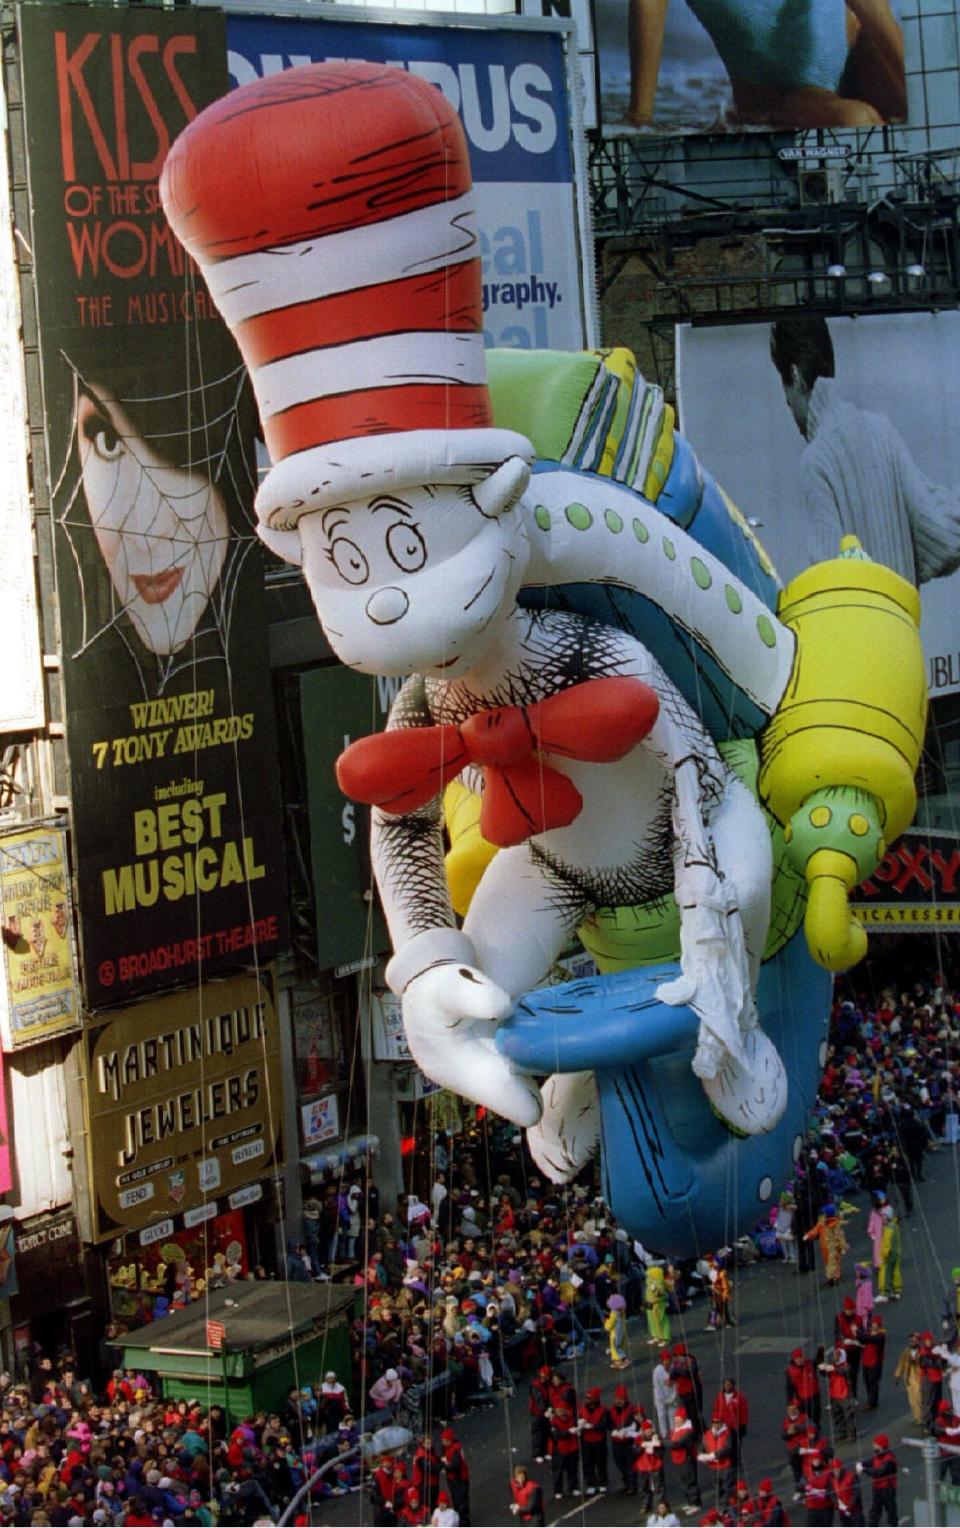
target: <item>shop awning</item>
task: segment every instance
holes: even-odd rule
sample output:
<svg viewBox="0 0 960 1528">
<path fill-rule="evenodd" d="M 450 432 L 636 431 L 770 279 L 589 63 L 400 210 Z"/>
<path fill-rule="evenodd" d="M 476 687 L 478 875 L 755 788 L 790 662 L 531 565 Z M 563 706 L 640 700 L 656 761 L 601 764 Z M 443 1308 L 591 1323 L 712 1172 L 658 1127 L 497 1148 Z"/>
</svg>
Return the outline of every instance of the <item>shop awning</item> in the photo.
<svg viewBox="0 0 960 1528">
<path fill-rule="evenodd" d="M 379 1138 L 374 1135 L 359 1135 L 347 1138 L 342 1142 L 333 1144 L 325 1151 L 315 1153 L 301 1157 L 301 1165 L 309 1171 L 311 1182 L 319 1181 L 325 1173 L 338 1170 L 354 1160 L 358 1163 L 379 1149 Z"/>
</svg>

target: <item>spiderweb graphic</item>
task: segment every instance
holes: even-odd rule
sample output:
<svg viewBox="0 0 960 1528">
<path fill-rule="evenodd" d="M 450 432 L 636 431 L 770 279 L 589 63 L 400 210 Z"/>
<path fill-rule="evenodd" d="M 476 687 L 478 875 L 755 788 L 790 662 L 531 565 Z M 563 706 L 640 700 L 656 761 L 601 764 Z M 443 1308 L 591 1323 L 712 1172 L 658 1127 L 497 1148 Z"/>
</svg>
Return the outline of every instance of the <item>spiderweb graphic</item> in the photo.
<svg viewBox="0 0 960 1528">
<path fill-rule="evenodd" d="M 57 523 L 63 529 L 75 569 L 79 594 L 79 629 L 70 654 L 76 660 L 98 650 L 112 632 L 131 658 L 144 699 L 160 695 L 184 669 L 224 661 L 236 617 L 237 591 L 245 561 L 258 541 L 245 510 L 257 484 L 240 426 L 245 371 L 240 365 L 207 383 L 170 392 L 120 396 L 63 355 L 71 373 L 72 397 L 69 442 L 54 490 Z"/>
</svg>

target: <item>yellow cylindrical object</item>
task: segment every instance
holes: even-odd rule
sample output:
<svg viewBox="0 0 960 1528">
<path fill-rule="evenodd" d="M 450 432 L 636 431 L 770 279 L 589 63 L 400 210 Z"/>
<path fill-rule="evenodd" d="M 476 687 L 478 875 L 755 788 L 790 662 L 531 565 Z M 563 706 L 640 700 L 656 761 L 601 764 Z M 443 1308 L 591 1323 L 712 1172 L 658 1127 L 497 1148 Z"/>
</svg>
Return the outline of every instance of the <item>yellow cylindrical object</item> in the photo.
<svg viewBox="0 0 960 1528">
<path fill-rule="evenodd" d="M 857 882 L 857 866 L 848 855 L 824 849 L 812 854 L 807 866 L 808 900 L 805 918 L 805 931 L 809 950 L 819 965 L 832 972 L 846 970 L 859 963 L 867 951 L 867 934 L 851 913 L 847 894 Z"/>
<path fill-rule="evenodd" d="M 916 804 L 914 777 L 924 737 L 927 703 L 924 663 L 919 631 L 920 601 L 916 588 L 884 565 L 846 555 L 808 568 L 782 591 L 778 615 L 798 637 L 793 671 L 784 699 L 763 735 L 760 793 L 774 815 L 784 825 L 813 792 L 829 786 L 851 786 L 873 794 L 881 803 L 888 842 L 911 822 Z"/>
</svg>

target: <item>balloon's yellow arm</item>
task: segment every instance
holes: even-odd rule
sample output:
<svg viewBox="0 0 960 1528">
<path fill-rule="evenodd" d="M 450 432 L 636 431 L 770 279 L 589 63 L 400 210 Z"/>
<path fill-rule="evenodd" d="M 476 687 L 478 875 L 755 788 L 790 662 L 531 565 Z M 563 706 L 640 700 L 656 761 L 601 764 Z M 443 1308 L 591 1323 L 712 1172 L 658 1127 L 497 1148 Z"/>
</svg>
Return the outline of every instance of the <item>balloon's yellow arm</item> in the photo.
<svg viewBox="0 0 960 1528">
<path fill-rule="evenodd" d="M 859 961 L 866 951 L 866 934 L 849 909 L 848 893 L 874 871 L 890 842 L 911 822 L 916 804 L 914 777 L 924 737 L 927 701 L 923 656 L 919 635 L 920 603 L 916 589 L 885 566 L 867 560 L 855 537 L 846 537 L 839 558 L 809 567 L 782 591 L 778 614 L 798 639 L 793 672 L 781 704 L 762 735 L 761 797 L 783 827 L 792 863 L 805 877 L 810 888 L 804 929 L 813 958 L 830 971 L 843 970 Z"/>
</svg>

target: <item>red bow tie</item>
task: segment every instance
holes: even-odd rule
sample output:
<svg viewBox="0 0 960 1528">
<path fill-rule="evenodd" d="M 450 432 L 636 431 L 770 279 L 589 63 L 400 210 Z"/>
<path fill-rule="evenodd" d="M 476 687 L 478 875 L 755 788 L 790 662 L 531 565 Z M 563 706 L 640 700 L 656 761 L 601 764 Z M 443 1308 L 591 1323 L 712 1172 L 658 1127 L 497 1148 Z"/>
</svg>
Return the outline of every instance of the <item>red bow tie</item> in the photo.
<svg viewBox="0 0 960 1528">
<path fill-rule="evenodd" d="M 474 714 L 461 726 L 443 725 L 397 729 L 355 741 L 340 755 L 336 768 L 338 783 L 347 796 L 399 816 L 429 803 L 469 762 L 481 766 L 484 783 L 480 830 L 487 842 L 506 848 L 544 831 L 571 824 L 582 810 L 582 796 L 569 778 L 543 761 L 543 753 L 597 763 L 618 761 L 651 731 L 659 710 L 658 696 L 639 679 L 614 677 L 587 681 L 529 706 L 494 707 Z"/>
</svg>

